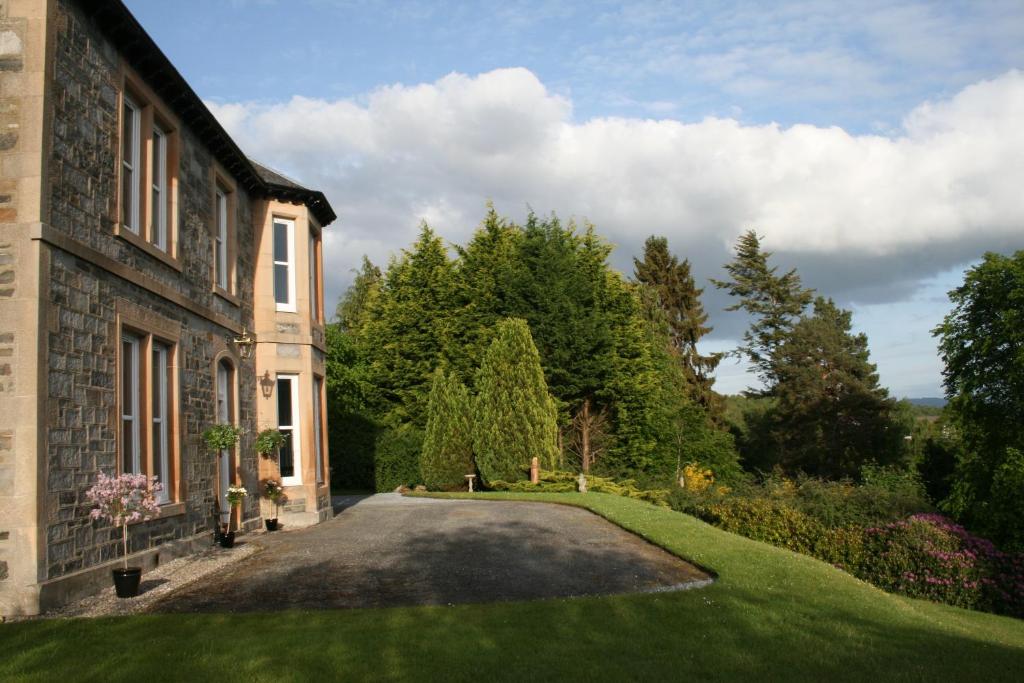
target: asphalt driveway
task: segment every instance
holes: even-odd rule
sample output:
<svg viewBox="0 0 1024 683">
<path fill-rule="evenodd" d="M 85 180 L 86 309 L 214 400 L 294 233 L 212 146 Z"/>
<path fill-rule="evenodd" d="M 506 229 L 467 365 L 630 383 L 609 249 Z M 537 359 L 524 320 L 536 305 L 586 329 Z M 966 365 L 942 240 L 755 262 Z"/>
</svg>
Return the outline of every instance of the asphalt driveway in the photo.
<svg viewBox="0 0 1024 683">
<path fill-rule="evenodd" d="M 380 494 L 355 500 L 330 521 L 305 529 L 249 536 L 249 542 L 259 545 L 261 551 L 198 583 L 183 587 L 155 604 L 151 611 L 172 612 L 220 611 L 229 612 L 487 602 L 678 589 L 698 585 L 709 578 L 704 572 L 583 509 L 566 506 L 535 503 L 444 500 L 402 497 L 397 494 Z"/>
</svg>

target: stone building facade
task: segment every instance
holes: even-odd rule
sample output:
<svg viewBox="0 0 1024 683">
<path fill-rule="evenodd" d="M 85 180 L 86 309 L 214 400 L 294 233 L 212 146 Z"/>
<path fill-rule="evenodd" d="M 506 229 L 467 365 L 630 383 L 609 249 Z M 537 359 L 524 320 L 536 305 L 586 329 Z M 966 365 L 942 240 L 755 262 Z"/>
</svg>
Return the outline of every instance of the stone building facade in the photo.
<svg viewBox="0 0 1024 683">
<path fill-rule="evenodd" d="M 147 566 L 211 543 L 226 485 L 239 482 L 256 495 L 261 479 L 283 477 L 289 497 L 284 524 L 314 523 L 330 516 L 325 414 L 321 231 L 336 218 L 324 196 L 247 159 L 119 0 L 0 0 L 0 615 L 33 614 L 109 584 L 109 570 L 120 558 L 119 531 L 90 520 L 85 493 L 98 473 L 140 472 L 159 477 L 164 485 L 161 517 L 130 527 L 132 562 Z M 237 451 L 211 455 L 199 436 L 206 427 L 226 420 L 244 429 Z M 279 426 L 290 438 L 277 457 L 259 458 L 252 447 L 256 433 Z M 250 494 L 231 524 L 241 531 L 262 527 L 260 499 Z"/>
</svg>

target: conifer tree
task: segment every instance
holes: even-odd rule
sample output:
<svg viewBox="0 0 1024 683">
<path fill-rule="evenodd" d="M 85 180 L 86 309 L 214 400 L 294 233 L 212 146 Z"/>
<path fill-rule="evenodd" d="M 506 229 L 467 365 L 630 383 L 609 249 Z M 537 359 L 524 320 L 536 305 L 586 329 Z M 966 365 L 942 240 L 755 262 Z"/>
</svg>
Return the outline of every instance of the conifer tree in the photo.
<svg viewBox="0 0 1024 683">
<path fill-rule="evenodd" d="M 855 477 L 865 463 L 893 464 L 903 456 L 903 433 L 895 419 L 896 403 L 880 385 L 875 366 L 869 362 L 867 335 L 851 333 L 851 312 L 837 308 L 832 300 L 819 297 L 815 300 L 813 315 L 803 316 L 777 351 L 775 368 L 778 378 L 776 393 L 778 402 L 772 416 L 773 430 L 779 446 L 779 464 L 789 471 L 800 471 L 824 477 Z"/>
<path fill-rule="evenodd" d="M 432 490 L 456 490 L 465 485 L 465 475 L 475 473 L 472 448 L 472 431 L 471 402 L 469 392 L 457 377 L 438 369 L 435 373 L 428 401 L 425 435 L 420 460 L 420 468 L 424 484 Z"/>
<path fill-rule="evenodd" d="M 336 317 L 343 332 L 357 335 L 364 325 L 366 321 L 374 299 L 378 294 L 382 278 L 382 274 L 379 268 L 370 261 L 364 254 L 361 268 L 355 271 L 355 278 L 338 303 L 336 310 Z"/>
<path fill-rule="evenodd" d="M 776 275 L 777 266 L 769 267 L 768 262 L 773 253 L 761 250 L 760 239 L 754 230 L 749 230 L 738 239 L 734 260 L 724 266 L 732 280 L 711 280 L 717 286 L 740 300 L 726 309 L 730 311 L 743 310 L 753 317 L 753 322 L 744 335 L 743 344 L 737 349 L 737 353 L 748 358 L 765 387 L 764 393 L 772 394 L 777 383 L 776 354 L 778 348 L 786 339 L 796 321 L 811 301 L 814 291 L 803 288 L 798 273 L 793 269 L 781 275 Z"/>
<path fill-rule="evenodd" d="M 392 260 L 382 281 L 378 295 L 374 297 L 368 321 L 359 336 L 359 344 L 369 363 L 368 377 L 376 386 L 384 405 L 382 418 L 391 423 L 410 421 L 421 429 L 425 423 L 425 406 L 433 371 L 439 365 L 448 332 L 448 322 L 452 307 L 452 267 L 441 239 L 424 223 L 417 241 L 409 251 L 404 250 L 400 258 Z"/>
<path fill-rule="evenodd" d="M 498 323 L 494 339 L 485 354 L 476 382 L 477 397 L 475 402 L 473 443 L 477 466 L 485 483 L 498 480 L 513 481 L 524 478 L 533 457 L 538 457 L 542 467 L 553 469 L 557 454 L 557 428 L 555 403 L 548 394 L 539 356 L 526 321 L 512 318 Z"/>
<path fill-rule="evenodd" d="M 699 340 L 714 329 L 706 324 L 708 318 L 700 299 L 704 289 L 696 287 L 688 259 L 680 262 L 677 257 L 670 253 L 667 238 L 652 236 L 646 240 L 643 261 L 634 258 L 634 278 L 656 292 L 657 303 L 669 325 L 669 339 L 671 347 L 678 356 L 683 368 L 690 397 L 711 413 L 720 412 L 720 397 L 711 389 L 714 382 L 713 374 L 723 356 L 719 352 L 702 356 L 697 347 Z"/>
</svg>

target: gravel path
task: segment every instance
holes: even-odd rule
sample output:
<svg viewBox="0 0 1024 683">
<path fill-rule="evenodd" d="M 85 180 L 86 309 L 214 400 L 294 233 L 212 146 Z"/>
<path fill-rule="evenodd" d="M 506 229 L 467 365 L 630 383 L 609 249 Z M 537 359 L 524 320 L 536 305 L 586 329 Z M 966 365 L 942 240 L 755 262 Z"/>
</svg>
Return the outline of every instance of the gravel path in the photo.
<svg viewBox="0 0 1024 683">
<path fill-rule="evenodd" d="M 711 579 L 706 573 L 585 510 L 567 506 L 536 503 L 408 498 L 393 494 L 382 494 L 363 499 L 354 498 L 334 519 L 306 529 L 259 536 L 263 551 L 203 581 L 182 588 L 152 604 L 152 612 L 239 612 L 485 602 L 669 590 L 705 585 Z"/>
</svg>

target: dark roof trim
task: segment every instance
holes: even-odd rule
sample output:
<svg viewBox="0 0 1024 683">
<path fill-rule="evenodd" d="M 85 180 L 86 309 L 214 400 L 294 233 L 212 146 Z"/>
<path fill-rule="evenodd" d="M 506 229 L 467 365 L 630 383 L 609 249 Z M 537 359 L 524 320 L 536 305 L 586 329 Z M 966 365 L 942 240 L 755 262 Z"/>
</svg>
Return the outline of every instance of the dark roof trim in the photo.
<svg viewBox="0 0 1024 683">
<path fill-rule="evenodd" d="M 181 119 L 220 162 L 248 192 L 264 197 L 305 204 L 323 228 L 336 219 L 336 215 L 323 193 L 290 183 L 268 182 L 239 148 L 198 96 L 123 3 L 119 0 L 77 0 L 83 12 L 94 19 L 98 26 L 138 74 Z"/>
</svg>

